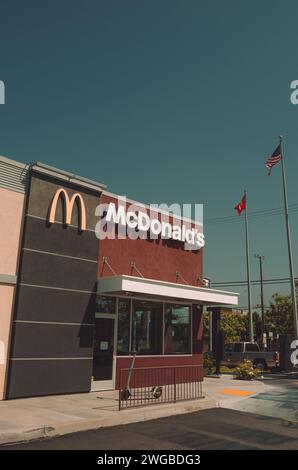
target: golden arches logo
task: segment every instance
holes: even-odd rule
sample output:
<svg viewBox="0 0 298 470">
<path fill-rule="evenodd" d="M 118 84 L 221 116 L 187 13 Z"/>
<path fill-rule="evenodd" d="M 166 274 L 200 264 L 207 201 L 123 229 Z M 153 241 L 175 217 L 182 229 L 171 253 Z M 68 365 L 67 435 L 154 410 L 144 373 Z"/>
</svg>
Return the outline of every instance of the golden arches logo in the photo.
<svg viewBox="0 0 298 470">
<path fill-rule="evenodd" d="M 74 193 L 70 199 L 66 191 L 62 188 L 57 190 L 52 201 L 48 220 L 50 224 L 51 223 L 55 223 L 55 219 L 58 200 L 61 198 L 64 202 L 64 210 L 63 212 L 65 220 L 62 221 L 68 225 L 71 223 L 71 219 L 73 208 L 75 201 L 77 201 L 78 208 L 79 214 L 79 227 L 81 231 L 86 230 L 86 211 L 84 201 L 82 197 L 79 193 Z"/>
</svg>

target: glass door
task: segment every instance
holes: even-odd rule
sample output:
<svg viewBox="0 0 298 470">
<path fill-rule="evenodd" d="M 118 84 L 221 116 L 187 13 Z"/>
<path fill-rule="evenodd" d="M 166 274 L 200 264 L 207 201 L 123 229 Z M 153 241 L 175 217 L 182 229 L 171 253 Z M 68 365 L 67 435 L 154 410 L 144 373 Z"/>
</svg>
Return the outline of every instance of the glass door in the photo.
<svg viewBox="0 0 298 470">
<path fill-rule="evenodd" d="M 93 348 L 93 366 L 91 390 L 96 391 L 96 390 L 113 389 L 114 350 L 115 340 L 115 322 L 116 318 L 114 314 L 95 313 L 95 320 L 94 337 Z"/>
</svg>

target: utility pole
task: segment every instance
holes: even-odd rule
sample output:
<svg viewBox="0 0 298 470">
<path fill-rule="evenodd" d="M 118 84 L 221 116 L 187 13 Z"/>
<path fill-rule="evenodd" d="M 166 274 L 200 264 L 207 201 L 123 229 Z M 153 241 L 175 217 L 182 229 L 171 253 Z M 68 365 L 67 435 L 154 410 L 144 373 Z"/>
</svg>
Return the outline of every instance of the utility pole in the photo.
<svg viewBox="0 0 298 470">
<path fill-rule="evenodd" d="M 257 254 L 254 255 L 256 259 L 259 259 L 260 275 L 260 283 L 261 303 L 261 309 L 262 329 L 262 342 L 263 340 L 263 335 L 265 332 L 265 321 L 264 302 L 263 282 L 263 269 L 262 264 L 265 258 L 264 257 L 264 256 Z"/>
</svg>

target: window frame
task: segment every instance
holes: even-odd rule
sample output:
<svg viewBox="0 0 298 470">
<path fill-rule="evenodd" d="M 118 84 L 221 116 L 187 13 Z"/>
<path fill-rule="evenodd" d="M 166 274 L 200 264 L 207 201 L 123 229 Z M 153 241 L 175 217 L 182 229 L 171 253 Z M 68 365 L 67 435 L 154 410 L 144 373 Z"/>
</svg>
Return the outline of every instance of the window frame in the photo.
<svg viewBox="0 0 298 470">
<path fill-rule="evenodd" d="M 188 322 L 189 328 L 189 346 L 190 352 L 188 353 L 177 352 L 167 353 L 164 355 L 171 356 L 188 355 L 192 355 L 193 353 L 193 327 L 192 329 L 193 323 L 193 314 L 192 310 L 193 310 L 192 304 L 185 303 L 171 302 L 164 302 L 164 315 L 163 319 L 164 331 L 165 334 L 166 317 L 166 313 L 167 307 L 173 307 L 179 305 L 183 307 L 189 307 L 189 324 Z M 165 336 L 163 333 L 163 343 L 165 346 Z"/>
<path fill-rule="evenodd" d="M 162 350 L 161 354 L 138 354 L 137 357 L 173 357 L 178 356 L 183 357 L 189 357 L 193 355 L 193 303 L 185 301 L 172 301 L 166 300 L 152 299 L 145 297 L 139 296 L 111 295 L 107 294 L 102 297 L 116 297 L 116 318 L 117 320 L 115 325 L 116 331 L 115 333 L 118 345 L 118 310 L 119 300 L 124 299 L 130 300 L 130 317 L 129 324 L 130 322 L 129 341 L 129 353 L 131 352 L 132 344 L 132 325 L 133 303 L 134 300 L 148 301 L 149 302 L 162 304 Z M 175 305 L 179 304 L 183 306 L 190 306 L 190 353 L 165 353 L 165 340 L 164 336 L 165 332 L 165 309 L 166 304 L 171 305 Z M 118 355 L 118 352 L 116 348 L 115 353 L 115 357 L 120 359 L 123 358 L 130 358 L 132 354 L 124 355 Z"/>
<path fill-rule="evenodd" d="M 115 354 L 118 357 L 126 357 L 130 354 L 131 348 L 131 343 L 132 329 L 131 325 L 132 319 L 132 299 L 129 297 L 121 297 L 117 296 L 117 308 L 116 315 L 117 319 L 116 326 L 115 325 L 116 330 L 115 334 L 117 339 L 116 343 Z M 119 304 L 121 300 L 125 300 L 129 302 L 128 317 L 129 326 L 128 337 L 128 354 L 119 354 L 118 351 L 118 339 L 119 311 Z"/>
<path fill-rule="evenodd" d="M 163 331 L 163 323 L 164 319 L 163 314 L 163 303 L 162 301 L 158 301 L 153 303 L 158 304 L 158 308 L 162 311 L 160 313 L 154 312 L 153 318 L 155 317 L 158 319 L 154 320 L 155 322 L 160 323 L 161 329 L 161 342 L 159 343 L 160 339 L 157 340 L 160 348 L 161 353 L 151 353 L 153 352 L 145 353 L 137 353 L 138 357 L 142 356 L 146 357 L 151 356 L 162 356 L 163 346 L 163 344 L 164 340 L 162 335 Z M 137 304 L 139 302 L 144 302 L 149 305 L 150 318 L 152 313 L 151 309 L 151 305 L 153 302 L 149 299 L 135 299 Z M 132 318 L 131 329 L 132 339 L 133 337 L 133 321 L 134 313 L 140 313 L 135 311 L 134 310 L 133 300 L 132 303 Z M 145 308 L 142 313 L 147 312 L 147 309 Z M 142 310 L 142 306 L 140 306 L 141 311 Z M 154 344 L 154 339 L 153 342 Z"/>
</svg>

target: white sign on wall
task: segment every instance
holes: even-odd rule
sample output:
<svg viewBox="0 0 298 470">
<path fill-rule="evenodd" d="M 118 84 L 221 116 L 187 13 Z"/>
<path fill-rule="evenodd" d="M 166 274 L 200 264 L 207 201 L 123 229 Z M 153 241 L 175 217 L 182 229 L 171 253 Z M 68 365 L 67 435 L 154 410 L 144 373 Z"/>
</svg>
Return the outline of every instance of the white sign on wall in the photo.
<svg viewBox="0 0 298 470">
<path fill-rule="evenodd" d="M 101 240 L 108 238 L 111 239 L 122 239 L 129 238 L 134 239 L 143 238 L 155 239 L 159 238 L 176 240 L 184 243 L 184 249 L 189 250 L 197 250 L 202 248 L 205 244 L 205 238 L 202 229 L 202 224 L 196 223 L 192 221 L 184 219 L 173 214 L 157 211 L 155 206 L 147 210 L 145 206 L 133 204 L 128 207 L 123 202 L 117 205 L 113 202 L 98 205 L 94 214 L 100 218 L 95 228 L 96 236 Z"/>
</svg>

